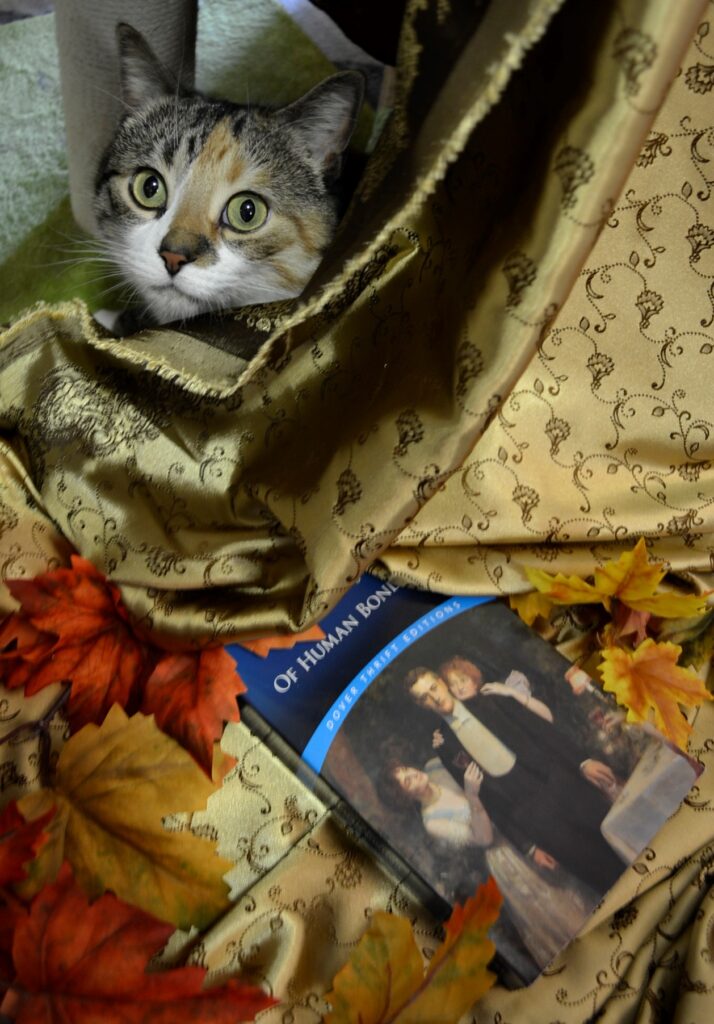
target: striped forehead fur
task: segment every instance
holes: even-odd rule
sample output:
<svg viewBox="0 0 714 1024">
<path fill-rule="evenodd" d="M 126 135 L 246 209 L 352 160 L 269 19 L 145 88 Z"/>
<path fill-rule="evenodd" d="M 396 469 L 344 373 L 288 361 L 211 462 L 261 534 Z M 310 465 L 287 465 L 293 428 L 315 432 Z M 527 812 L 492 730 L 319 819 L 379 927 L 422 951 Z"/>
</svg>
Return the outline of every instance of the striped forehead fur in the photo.
<svg viewBox="0 0 714 1024">
<path fill-rule="evenodd" d="M 202 313 L 298 296 L 314 272 L 334 232 L 337 218 L 335 180 L 342 152 L 349 141 L 362 98 L 361 77 L 349 72 L 331 77 L 288 108 L 278 110 L 257 106 L 247 106 L 185 93 L 172 82 L 140 36 L 126 26 L 121 30 L 123 91 L 128 107 L 98 170 L 95 193 L 95 214 L 107 253 L 139 295 L 148 313 L 157 322 L 179 320 Z"/>
</svg>

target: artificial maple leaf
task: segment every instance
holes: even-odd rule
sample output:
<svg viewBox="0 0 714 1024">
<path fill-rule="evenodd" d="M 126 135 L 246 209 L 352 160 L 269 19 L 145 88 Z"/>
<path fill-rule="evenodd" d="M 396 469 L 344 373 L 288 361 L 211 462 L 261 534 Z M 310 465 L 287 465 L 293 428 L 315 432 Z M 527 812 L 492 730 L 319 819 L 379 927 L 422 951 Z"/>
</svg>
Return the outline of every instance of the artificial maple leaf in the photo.
<svg viewBox="0 0 714 1024">
<path fill-rule="evenodd" d="M 227 776 L 236 766 L 238 762 L 237 758 L 225 752 L 219 743 L 214 743 L 213 746 L 211 770 L 211 780 L 217 788 L 220 788 Z"/>
<path fill-rule="evenodd" d="M 32 819 L 51 803 L 57 804 L 57 821 L 62 824 L 43 853 L 56 869 L 58 862 L 68 859 L 79 882 L 92 898 L 109 889 L 121 898 L 178 927 L 207 926 L 226 907 L 228 890 L 222 876 L 234 865 L 217 856 L 214 842 L 187 831 L 167 831 L 161 822 L 167 815 L 203 809 L 216 788 L 186 751 L 157 728 L 153 718 L 138 714 L 130 718 L 115 704 L 100 727 L 89 725 L 70 737 L 60 753 L 53 788 L 23 797 L 18 806 L 25 816 Z"/>
<path fill-rule="evenodd" d="M 488 929 L 497 919 L 502 899 L 495 882 L 491 877 L 464 906 L 457 905 L 445 927 L 445 939 L 434 955 L 425 973 L 409 922 L 403 918 L 378 911 L 348 962 L 335 977 L 332 990 L 325 997 L 332 1008 L 324 1019 L 325 1024 L 435 1024 L 454 1024 L 493 984 L 496 976 L 486 969 L 496 949 L 487 936 Z"/>
<path fill-rule="evenodd" d="M 594 584 L 590 584 L 578 577 L 561 574 L 553 576 L 541 570 L 526 569 L 529 580 L 543 594 L 556 604 L 602 603 L 609 611 L 614 598 L 634 609 L 666 618 L 687 618 L 703 614 L 706 607 L 706 597 L 701 595 L 685 595 L 671 591 L 655 592 L 668 571 L 662 562 L 649 562 L 645 542 L 642 537 L 633 550 L 622 554 L 617 561 L 610 561 L 594 571 Z"/>
<path fill-rule="evenodd" d="M 525 570 L 529 580 L 538 591 L 552 603 L 557 605 L 597 603 L 603 603 L 603 595 L 593 586 L 577 576 L 567 576 L 561 573 L 554 576 L 542 570 L 525 567 Z"/>
<path fill-rule="evenodd" d="M 258 656 L 267 657 L 272 650 L 283 649 L 291 649 L 298 643 L 309 642 L 324 639 L 326 635 L 320 624 L 316 624 L 306 630 L 298 633 L 275 635 L 253 640 L 240 641 L 240 645 Z"/>
<path fill-rule="evenodd" d="M 17 656 L 24 657 L 36 647 L 39 639 L 46 638 L 49 642 L 52 638 L 38 630 L 21 615 L 16 612 L 7 616 L 0 628 L 0 648 L 3 652 L 3 657 Z M 5 653 L 5 648 L 12 647 L 11 652 Z"/>
<path fill-rule="evenodd" d="M 19 813 L 16 802 L 12 800 L 0 814 L 0 888 L 19 881 L 27 876 L 27 863 L 34 859 L 39 849 L 48 839 L 44 829 L 54 814 L 53 809 L 29 822 Z"/>
<path fill-rule="evenodd" d="M 147 651 L 132 631 L 118 590 L 86 559 L 71 555 L 71 568 L 61 568 L 39 575 L 31 580 L 8 580 L 7 584 L 13 596 L 21 605 L 21 614 L 29 625 L 40 632 L 36 641 L 42 645 L 41 656 L 24 644 L 13 651 L 16 660 L 21 657 L 21 665 L 16 664 L 7 685 L 16 686 L 25 683 L 25 692 L 30 696 L 51 683 L 71 682 L 71 694 L 67 713 L 73 728 L 79 728 L 88 722 L 100 722 L 113 703 L 130 706 L 146 669 Z M 53 635 L 54 641 L 48 648 L 47 634 Z"/>
<path fill-rule="evenodd" d="M 51 790 L 41 790 L 22 797 L 19 802 L 21 811 L 27 819 L 33 822 L 40 819 L 49 812 L 52 816 L 45 831 L 46 839 L 37 851 L 35 856 L 27 865 L 27 877 L 14 884 L 13 891 L 21 900 L 28 902 L 47 884 L 55 880 L 64 859 L 64 841 L 68 817 L 68 809 L 66 804 L 60 801 L 55 801 Z"/>
<path fill-rule="evenodd" d="M 154 714 L 159 727 L 174 738 L 192 754 L 210 777 L 212 769 L 214 741 L 220 739 L 225 721 L 239 721 L 237 698 L 246 688 L 235 668 L 236 663 L 223 647 L 194 652 L 167 654 L 159 662 L 144 686 L 141 711 L 146 714 Z"/>
<path fill-rule="evenodd" d="M 16 924 L 20 915 L 16 908 L 5 907 L 0 902 L 0 989 L 7 989 L 15 977 L 15 973 L 12 958 L 12 946 Z M 3 1000 L 0 998 L 0 1020 L 2 1020 L 3 1008 Z"/>
<path fill-rule="evenodd" d="M 537 590 L 526 593 L 509 595 L 509 604 L 512 610 L 516 611 L 520 618 L 530 627 L 539 616 L 546 620 L 549 618 L 553 602 Z"/>
<path fill-rule="evenodd" d="M 606 642 L 603 646 L 611 646 L 616 641 L 632 637 L 631 643 L 639 646 L 647 637 L 647 626 L 652 616 L 650 612 L 636 610 L 617 601 L 612 613 L 612 622 L 605 628 Z"/>
<path fill-rule="evenodd" d="M 254 1019 L 255 1014 L 274 1005 L 276 1001 L 259 989 L 231 980 L 218 987 L 203 989 L 206 968 L 195 966 L 147 972 L 147 963 L 164 946 L 172 931 L 172 927 L 106 893 L 91 906 L 65 864 L 54 884 L 46 887 L 35 897 L 29 913 L 17 922 L 12 951 L 16 972 L 11 991 L 15 997 L 15 1024 L 137 1024 L 174 1024 L 175 1020 L 233 1024 Z"/>
<path fill-rule="evenodd" d="M 11 613 L 0 627 L 0 679 L 10 690 L 26 684 L 39 664 L 50 654 L 56 638 L 51 634 L 39 630 L 26 620 L 22 614 Z"/>
<path fill-rule="evenodd" d="M 690 708 L 712 698 L 699 678 L 694 672 L 677 664 L 682 648 L 672 643 L 657 643 L 649 637 L 633 653 L 618 647 L 605 648 L 602 653 L 603 659 L 600 669 L 605 690 L 614 694 L 618 702 L 627 708 L 627 720 L 631 722 L 646 722 L 653 716 L 656 727 L 675 744 L 685 750 L 691 727 L 680 710 L 680 704 Z"/>
</svg>

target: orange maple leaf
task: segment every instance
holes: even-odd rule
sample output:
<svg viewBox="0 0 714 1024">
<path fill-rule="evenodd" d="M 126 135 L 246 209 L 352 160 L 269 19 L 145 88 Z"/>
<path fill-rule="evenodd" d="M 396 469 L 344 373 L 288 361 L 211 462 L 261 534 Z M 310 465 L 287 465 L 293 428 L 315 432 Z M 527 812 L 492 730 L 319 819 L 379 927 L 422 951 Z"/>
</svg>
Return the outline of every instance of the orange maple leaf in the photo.
<svg viewBox="0 0 714 1024">
<path fill-rule="evenodd" d="M 239 721 L 237 696 L 247 689 L 236 671 L 234 659 L 222 648 L 212 648 L 197 652 L 168 654 L 159 661 L 144 687 L 141 711 L 146 714 L 153 714 L 158 726 L 190 751 L 210 777 L 212 773 L 214 741 L 220 739 L 225 721 Z"/>
<path fill-rule="evenodd" d="M 274 635 L 253 640 L 238 641 L 240 645 L 258 656 L 267 657 L 272 650 L 283 649 L 291 649 L 298 643 L 314 641 L 324 639 L 326 635 L 323 628 L 316 624 L 304 631 L 298 633 Z"/>
<path fill-rule="evenodd" d="M 576 576 L 552 575 L 541 570 L 526 569 L 529 580 L 541 593 L 556 604 L 601 603 L 610 611 L 613 598 L 635 610 L 669 618 L 689 618 L 704 614 L 707 596 L 682 594 L 671 591 L 656 591 L 667 571 L 663 563 L 649 561 L 645 541 L 641 538 L 633 550 L 622 554 L 617 561 L 610 561 L 595 570 L 593 585 Z"/>
<path fill-rule="evenodd" d="M 69 1021 L 73 1024 L 149 1024 L 173 1024 L 177 1019 L 224 1024 L 253 1020 L 255 1014 L 277 1003 L 260 989 L 231 980 L 218 987 L 203 988 L 206 968 L 193 966 L 147 972 L 148 961 L 163 948 L 174 928 L 107 893 L 91 905 L 65 863 L 55 883 L 46 887 L 34 898 L 29 913 L 17 920 L 12 951 L 16 974 L 10 990 L 13 1005 L 9 1006 L 17 1024 L 58 1024 Z"/>
<path fill-rule="evenodd" d="M 132 631 L 118 590 L 86 559 L 72 554 L 70 568 L 61 568 L 39 575 L 31 580 L 8 580 L 8 588 L 21 606 L 21 612 L 13 615 L 3 628 L 2 636 L 6 644 L 14 640 L 14 647 L 7 651 L 5 682 L 10 688 L 25 684 L 25 692 L 30 696 L 52 683 L 71 682 L 68 716 L 74 728 L 101 721 L 113 703 L 130 708 L 137 695 L 140 682 L 146 671 L 147 650 Z"/>
<path fill-rule="evenodd" d="M 325 1024 L 393 1024 L 454 1024 L 493 984 L 496 976 L 486 969 L 496 949 L 487 937 L 488 928 L 497 920 L 502 898 L 495 882 L 491 877 L 464 906 L 457 905 L 445 927 L 445 939 L 434 955 L 426 972 L 409 923 L 406 919 L 379 911 L 374 914 L 371 924 L 347 963 L 334 978 L 332 990 L 325 997 L 332 1008 L 324 1019 Z"/>
<path fill-rule="evenodd" d="M 672 643 L 657 643 L 649 637 L 633 653 L 618 647 L 605 648 L 602 653 L 603 661 L 600 667 L 604 689 L 614 694 L 618 702 L 627 708 L 627 721 L 640 723 L 648 721 L 653 716 L 656 727 L 675 744 L 685 750 L 691 728 L 679 706 L 692 707 L 712 699 L 699 677 L 692 671 L 677 664 L 682 648 Z"/>
<path fill-rule="evenodd" d="M 54 807 L 36 819 L 28 822 L 20 813 L 15 801 L 11 801 L 0 814 L 0 887 L 23 880 L 27 874 L 26 864 L 32 861 L 41 847 L 47 839 L 44 829 L 55 813 Z"/>
</svg>

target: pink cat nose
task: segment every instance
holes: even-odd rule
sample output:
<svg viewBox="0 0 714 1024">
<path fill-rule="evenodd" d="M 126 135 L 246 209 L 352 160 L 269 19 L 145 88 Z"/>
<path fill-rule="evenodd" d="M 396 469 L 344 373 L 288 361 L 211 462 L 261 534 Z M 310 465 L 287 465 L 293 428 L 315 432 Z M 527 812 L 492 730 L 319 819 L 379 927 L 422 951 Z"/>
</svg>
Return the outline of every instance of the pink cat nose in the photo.
<svg viewBox="0 0 714 1024">
<path fill-rule="evenodd" d="M 169 274 L 173 276 L 177 274 L 183 265 L 190 261 L 185 254 L 168 250 L 161 250 L 159 254 L 165 264 Z"/>
</svg>

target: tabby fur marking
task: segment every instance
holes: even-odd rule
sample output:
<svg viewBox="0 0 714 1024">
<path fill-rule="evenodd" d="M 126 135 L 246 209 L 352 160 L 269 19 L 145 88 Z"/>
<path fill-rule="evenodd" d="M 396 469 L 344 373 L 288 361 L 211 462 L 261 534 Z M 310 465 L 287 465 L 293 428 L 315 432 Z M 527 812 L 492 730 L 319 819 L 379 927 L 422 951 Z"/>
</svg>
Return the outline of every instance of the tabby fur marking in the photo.
<svg viewBox="0 0 714 1024">
<path fill-rule="evenodd" d="M 186 319 L 202 313 L 291 298 L 300 294 L 316 269 L 333 236 L 338 217 L 337 178 L 363 99 L 363 81 L 356 71 L 332 75 L 293 104 L 278 110 L 208 98 L 184 90 L 160 64 L 142 35 L 128 25 L 118 25 L 121 95 L 126 110 L 98 170 L 94 208 L 104 251 L 138 295 L 151 319 L 159 323 Z"/>
</svg>

